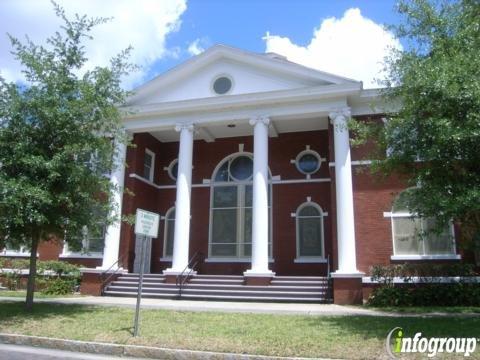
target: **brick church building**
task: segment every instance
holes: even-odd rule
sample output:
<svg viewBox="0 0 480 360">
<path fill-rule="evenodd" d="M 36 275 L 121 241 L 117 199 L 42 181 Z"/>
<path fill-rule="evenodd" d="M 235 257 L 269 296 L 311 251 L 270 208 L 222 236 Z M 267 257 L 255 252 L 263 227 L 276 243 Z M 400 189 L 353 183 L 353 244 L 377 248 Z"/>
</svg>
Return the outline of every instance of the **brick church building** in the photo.
<svg viewBox="0 0 480 360">
<path fill-rule="evenodd" d="M 128 114 L 124 119 L 125 128 L 135 147 L 119 147 L 122 165 L 111 176 L 111 181 L 130 192 L 119 193 L 116 200 L 123 214 L 132 214 L 139 208 L 161 214 L 159 236 L 148 241 L 145 271 L 167 282 L 184 271 L 194 254 L 203 253 L 205 258 L 194 269 L 198 275 L 224 276 L 228 279 L 242 279 L 242 285 L 262 288 L 280 278 L 291 280 L 331 276 L 334 286 L 334 300 L 338 303 L 357 302 L 364 282 L 372 265 L 411 261 L 462 261 L 462 256 L 457 251 L 453 226 L 443 232 L 420 240 L 418 231 L 427 229 L 430 223 L 427 219 L 416 218 L 394 202 L 406 184 L 394 177 L 382 182 L 368 171 L 370 162 L 365 148 L 350 146 L 347 122 L 351 117 L 367 121 L 381 121 L 383 114 L 393 108 L 384 103 L 377 90 L 364 90 L 361 82 L 304 67 L 274 53 L 256 54 L 218 44 L 138 88 L 128 102 Z M 131 273 L 139 272 L 139 245 L 132 226 L 123 223 L 84 235 L 83 249 L 70 249 L 66 246 L 44 243 L 40 249 L 40 257 L 57 257 L 88 266 L 92 274 L 115 265 Z"/>
</svg>

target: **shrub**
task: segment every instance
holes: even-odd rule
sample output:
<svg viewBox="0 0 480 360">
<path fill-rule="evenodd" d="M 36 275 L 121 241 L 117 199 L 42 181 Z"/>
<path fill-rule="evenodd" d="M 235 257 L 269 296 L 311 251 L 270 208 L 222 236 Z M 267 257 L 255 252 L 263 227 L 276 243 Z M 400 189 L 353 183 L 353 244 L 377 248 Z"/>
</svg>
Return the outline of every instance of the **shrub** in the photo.
<svg viewBox="0 0 480 360">
<path fill-rule="evenodd" d="M 36 288 L 49 294 L 56 294 L 61 295 L 73 292 L 80 282 L 81 276 L 79 266 L 60 261 L 37 261 L 37 281 Z M 20 286 L 20 282 L 22 270 L 29 269 L 29 260 L 23 259 L 3 259 L 0 268 L 0 274 L 4 279 L 4 285 L 10 290 L 18 290 Z M 60 283 L 64 280 L 65 284 Z M 68 291 L 64 290 L 68 288 Z"/>
<path fill-rule="evenodd" d="M 73 293 L 75 289 L 76 283 L 74 279 L 53 278 L 46 281 L 45 286 L 41 291 L 42 293 L 50 295 L 64 295 Z"/>
<path fill-rule="evenodd" d="M 78 266 L 76 265 L 61 261 L 39 261 L 37 267 L 37 274 L 44 274 L 49 271 L 53 272 L 56 276 L 61 277 L 65 276 L 72 277 L 76 277 L 80 276 L 80 271 Z"/>
<path fill-rule="evenodd" d="M 10 290 L 17 290 L 19 287 L 22 270 L 28 269 L 29 261 L 22 259 L 12 259 L 14 260 L 5 259 L 2 264 L 1 268 L 0 273 L 4 279 L 4 285 Z"/>
<path fill-rule="evenodd" d="M 386 306 L 480 306 L 480 283 L 470 281 L 471 277 L 477 275 L 474 270 L 473 266 L 469 264 L 399 264 L 401 265 L 378 266 L 371 267 L 371 276 L 372 280 L 376 281 L 381 285 L 374 289 L 367 302 L 368 305 L 381 307 Z M 453 283 L 438 283 L 434 278 L 443 276 L 460 277 L 460 281 Z M 403 280 L 404 284 L 394 284 L 394 277 L 398 277 Z M 419 283 L 411 283 L 412 277 L 418 277 L 423 282 Z"/>
</svg>

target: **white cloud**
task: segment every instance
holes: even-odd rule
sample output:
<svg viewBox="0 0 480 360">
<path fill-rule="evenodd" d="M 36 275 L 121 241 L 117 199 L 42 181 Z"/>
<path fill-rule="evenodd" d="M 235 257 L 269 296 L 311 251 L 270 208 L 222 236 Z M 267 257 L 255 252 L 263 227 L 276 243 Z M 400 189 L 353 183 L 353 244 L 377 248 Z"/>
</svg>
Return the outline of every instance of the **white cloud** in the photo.
<svg viewBox="0 0 480 360">
<path fill-rule="evenodd" d="M 186 0 L 57 0 L 60 5 L 64 7 L 69 17 L 76 13 L 99 17 L 114 17 L 108 24 L 99 25 L 92 33 L 94 40 L 86 42 L 87 56 L 89 60 L 87 67 L 107 65 L 111 58 L 130 45 L 134 47 L 130 61 L 141 66 L 141 70 L 129 76 L 124 82 L 126 86 L 131 86 L 142 81 L 150 66 L 157 60 L 163 57 L 174 57 L 178 50 L 166 48 L 166 38 L 168 34 L 179 29 L 181 22 L 180 17 L 186 9 Z M 6 36 L 7 32 L 23 40 L 26 33 L 35 43 L 41 43 L 58 29 L 61 22 L 55 15 L 52 5 L 49 0 L 1 0 L 0 5 L 0 69 L 2 76 L 11 81 L 22 79 L 19 65 L 10 54 L 11 49 L 10 42 Z"/>
<path fill-rule="evenodd" d="M 374 79 L 382 79 L 383 60 L 390 47 L 402 49 L 400 42 L 382 26 L 363 16 L 358 8 L 351 8 L 346 11 L 340 20 L 334 17 L 323 20 L 319 28 L 314 29 L 313 37 L 307 46 L 300 46 L 292 42 L 289 38 L 267 33 L 264 39 L 266 43 L 266 52 L 274 52 L 286 56 L 291 61 L 323 71 L 363 81 L 366 88 L 379 87 Z"/>
<path fill-rule="evenodd" d="M 197 38 L 197 39 L 190 43 L 187 49 L 188 53 L 193 56 L 195 56 L 203 52 L 205 49 L 200 45 L 201 39 Z"/>
</svg>

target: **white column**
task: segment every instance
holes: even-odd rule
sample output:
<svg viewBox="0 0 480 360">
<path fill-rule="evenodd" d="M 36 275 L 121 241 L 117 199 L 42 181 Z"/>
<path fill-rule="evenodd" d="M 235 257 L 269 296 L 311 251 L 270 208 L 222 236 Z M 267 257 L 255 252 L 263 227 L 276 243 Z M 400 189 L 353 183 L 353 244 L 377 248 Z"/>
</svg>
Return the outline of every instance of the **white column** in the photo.
<svg viewBox="0 0 480 360">
<path fill-rule="evenodd" d="M 268 128 L 270 121 L 267 117 L 258 117 L 250 119 L 250 123 L 254 128 L 254 150 L 253 173 L 253 192 L 252 215 L 252 267 L 243 274 L 246 276 L 270 277 L 274 275 L 268 268 L 268 241 L 269 237 L 268 194 Z"/>
<path fill-rule="evenodd" d="M 187 125 L 176 125 L 175 130 L 180 133 L 180 139 L 178 161 L 178 168 L 176 192 L 175 215 L 174 245 L 173 250 L 172 267 L 164 271 L 164 274 L 171 275 L 178 275 L 185 269 L 188 264 L 189 258 L 189 242 L 191 198 L 191 185 L 194 125 L 190 124 Z"/>
<path fill-rule="evenodd" d="M 114 202 L 116 208 L 112 210 L 110 216 L 118 218 L 116 221 L 107 227 L 105 237 L 105 244 L 103 254 L 102 269 L 107 269 L 117 262 L 119 257 L 120 236 L 122 208 L 124 184 L 125 170 L 126 146 L 125 142 L 117 141 L 115 143 L 115 151 L 114 168 L 110 177 L 110 182 L 114 185 L 116 189 L 113 195 L 112 201 Z M 114 267 L 118 269 L 118 265 Z"/>
<path fill-rule="evenodd" d="M 358 274 L 356 261 L 355 235 L 352 181 L 350 146 L 349 140 L 348 121 L 350 117 L 350 110 L 347 108 L 329 114 L 333 126 L 335 159 L 336 208 L 337 220 L 338 267 L 338 269 L 335 274 L 339 275 L 343 274 L 348 275 Z"/>
</svg>

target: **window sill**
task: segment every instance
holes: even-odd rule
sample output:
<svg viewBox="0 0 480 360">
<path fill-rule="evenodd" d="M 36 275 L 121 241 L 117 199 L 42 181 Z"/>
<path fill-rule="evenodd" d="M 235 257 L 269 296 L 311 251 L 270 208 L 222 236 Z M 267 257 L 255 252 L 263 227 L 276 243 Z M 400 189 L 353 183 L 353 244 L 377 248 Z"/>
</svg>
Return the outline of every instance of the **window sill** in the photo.
<svg viewBox="0 0 480 360">
<path fill-rule="evenodd" d="M 203 260 L 207 263 L 251 263 L 251 259 L 249 258 L 220 258 L 210 257 Z M 275 261 L 271 258 L 269 258 L 269 263 L 273 263 Z"/>
<path fill-rule="evenodd" d="M 461 259 L 461 255 L 392 255 L 390 260 L 459 260 Z"/>
<path fill-rule="evenodd" d="M 294 259 L 294 263 L 327 263 L 327 259 L 322 257 L 301 257 L 303 258 L 298 258 Z"/>
<path fill-rule="evenodd" d="M 70 253 L 66 254 L 60 254 L 59 257 L 61 259 L 103 259 L 103 254 L 101 253 L 92 253 L 88 254 L 80 253 Z"/>
<path fill-rule="evenodd" d="M 165 262 L 172 262 L 172 257 L 162 257 L 161 256 L 160 261 Z"/>
<path fill-rule="evenodd" d="M 30 257 L 30 253 L 23 253 L 15 251 L 5 251 L 0 253 L 0 257 Z M 37 256 L 38 258 L 38 255 Z"/>
</svg>

